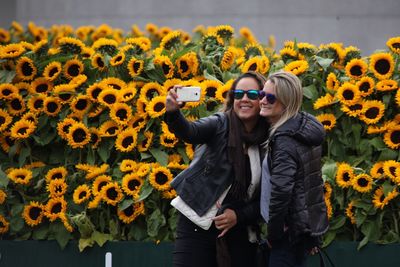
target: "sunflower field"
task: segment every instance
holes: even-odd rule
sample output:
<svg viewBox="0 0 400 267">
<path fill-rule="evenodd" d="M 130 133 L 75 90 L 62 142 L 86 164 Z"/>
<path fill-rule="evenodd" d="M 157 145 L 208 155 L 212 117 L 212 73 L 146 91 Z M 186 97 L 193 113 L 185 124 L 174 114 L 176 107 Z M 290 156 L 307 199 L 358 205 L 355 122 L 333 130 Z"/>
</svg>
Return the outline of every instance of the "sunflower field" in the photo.
<svg viewBox="0 0 400 267">
<path fill-rule="evenodd" d="M 219 109 L 234 79 L 243 72 L 254 70 L 266 75 L 281 69 L 293 72 L 302 80 L 304 91 L 304 110 L 316 115 L 327 131 L 323 170 L 326 200 L 331 227 L 325 238 L 325 246 L 333 240 L 359 241 L 359 248 L 370 242 L 386 244 L 400 241 L 400 207 L 399 200 L 400 170 L 400 91 L 399 87 L 400 35 L 387 39 L 387 47 L 364 57 L 358 48 L 337 43 L 315 45 L 294 40 L 285 41 L 282 49 L 276 52 L 274 37 L 270 36 L 268 44 L 260 44 L 249 28 L 242 27 L 237 34 L 229 24 L 210 27 L 198 26 L 191 33 L 150 24 L 142 30 L 134 24 L 129 32 L 106 25 L 74 27 L 67 25 L 53 25 L 50 29 L 38 26 L 31 22 L 25 27 L 14 21 L 8 29 L 0 29 L 0 238 L 10 240 L 57 240 L 62 248 L 71 240 L 78 240 L 80 250 L 114 240 L 160 241 L 173 241 L 176 224 L 176 212 L 168 203 L 177 194 L 168 184 L 175 176 L 187 167 L 194 155 L 194 148 L 175 137 L 162 120 L 167 91 L 177 84 L 202 87 L 201 101 L 184 105 L 183 112 L 190 121 L 214 113 Z"/>
</svg>

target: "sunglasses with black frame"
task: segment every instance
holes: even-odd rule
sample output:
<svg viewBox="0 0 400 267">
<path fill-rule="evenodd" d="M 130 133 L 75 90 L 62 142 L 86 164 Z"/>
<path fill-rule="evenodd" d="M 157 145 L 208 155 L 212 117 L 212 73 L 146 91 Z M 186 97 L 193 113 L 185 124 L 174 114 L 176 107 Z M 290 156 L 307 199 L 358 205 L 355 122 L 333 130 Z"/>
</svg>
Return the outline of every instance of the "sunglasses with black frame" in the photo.
<svg viewBox="0 0 400 267">
<path fill-rule="evenodd" d="M 246 94 L 249 99 L 254 100 L 258 100 L 256 99 L 262 100 L 265 96 L 268 103 L 273 104 L 276 102 L 276 96 L 273 94 L 266 93 L 263 91 L 253 89 L 249 90 L 236 89 L 234 90 L 233 91 L 233 95 L 234 99 L 239 100 L 243 98 L 245 94 Z"/>
</svg>

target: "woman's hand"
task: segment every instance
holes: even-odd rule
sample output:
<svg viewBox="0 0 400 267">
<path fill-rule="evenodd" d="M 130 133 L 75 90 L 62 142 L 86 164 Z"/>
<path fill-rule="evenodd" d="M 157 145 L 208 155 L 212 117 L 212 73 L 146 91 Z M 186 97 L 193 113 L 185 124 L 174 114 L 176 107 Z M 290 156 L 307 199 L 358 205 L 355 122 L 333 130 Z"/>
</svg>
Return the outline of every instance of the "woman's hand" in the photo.
<svg viewBox="0 0 400 267">
<path fill-rule="evenodd" d="M 177 97 L 176 89 L 181 87 L 183 87 L 179 85 L 175 85 L 172 89 L 170 89 L 166 98 L 166 103 L 165 108 L 166 106 L 166 112 L 172 112 L 180 109 L 180 104 L 177 100 L 176 101 Z"/>
<path fill-rule="evenodd" d="M 217 216 L 213 218 L 216 227 L 217 229 L 223 231 L 219 234 L 218 238 L 224 236 L 229 229 L 230 229 L 237 224 L 237 217 L 235 211 L 231 209 L 225 209 L 223 213 L 223 214 Z"/>
</svg>

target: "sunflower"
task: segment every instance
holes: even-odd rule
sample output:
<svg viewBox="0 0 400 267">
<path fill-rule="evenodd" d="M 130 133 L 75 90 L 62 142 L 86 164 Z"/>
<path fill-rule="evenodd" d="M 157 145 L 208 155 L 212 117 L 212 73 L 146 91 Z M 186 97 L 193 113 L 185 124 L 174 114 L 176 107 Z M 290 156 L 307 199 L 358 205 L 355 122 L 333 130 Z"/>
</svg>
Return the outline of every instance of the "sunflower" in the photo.
<svg viewBox="0 0 400 267">
<path fill-rule="evenodd" d="M 165 167 L 160 166 L 160 167 L 153 168 L 149 176 L 149 183 L 156 189 L 160 191 L 164 191 L 170 189 L 170 182 L 172 181 L 173 177 L 173 176 L 169 169 Z"/>
<path fill-rule="evenodd" d="M 364 76 L 366 77 L 362 77 L 358 82 L 357 80 L 356 86 L 357 86 L 361 96 L 364 97 L 368 96 L 372 94 L 374 90 L 375 83 L 374 79 L 373 79 L 370 77 Z"/>
<path fill-rule="evenodd" d="M 43 76 L 46 80 L 50 81 L 54 81 L 60 74 L 62 70 L 62 66 L 60 62 L 56 61 L 53 61 L 46 66 L 43 72 Z"/>
<path fill-rule="evenodd" d="M 19 92 L 18 88 L 12 84 L 6 83 L 2 83 L 4 84 L 0 84 L 0 99 L 10 99 L 14 94 L 18 94 Z"/>
<path fill-rule="evenodd" d="M 340 86 L 338 90 L 336 95 L 340 102 L 343 104 L 347 105 L 351 105 L 355 104 L 360 100 L 361 96 L 360 91 L 359 91 L 357 86 L 348 82 L 345 82 L 344 84 Z"/>
<path fill-rule="evenodd" d="M 10 130 L 11 136 L 12 138 L 17 139 L 25 139 L 31 136 L 33 132 L 34 132 L 36 128 L 36 124 L 30 121 L 26 120 L 20 120 L 16 122 L 15 122 L 11 128 Z"/>
<path fill-rule="evenodd" d="M 18 77 L 19 78 L 24 81 L 29 81 L 33 79 L 36 75 L 37 73 L 37 69 L 35 65 L 34 64 L 33 60 L 27 57 L 22 57 L 18 59 L 16 66 L 16 73 Z"/>
<path fill-rule="evenodd" d="M 46 182 L 49 183 L 53 180 L 59 179 L 60 180 L 64 180 L 66 177 L 68 173 L 65 167 L 61 166 L 62 167 L 58 167 L 50 169 L 46 174 L 45 177 Z"/>
<path fill-rule="evenodd" d="M 340 86 L 340 83 L 336 76 L 332 71 L 327 77 L 326 84 L 327 89 L 334 91 L 337 91 Z"/>
<path fill-rule="evenodd" d="M 352 200 L 348 205 L 345 211 L 346 216 L 350 219 L 351 224 L 356 224 L 356 220 L 353 209 L 354 203 Z"/>
<path fill-rule="evenodd" d="M 157 118 L 165 114 L 165 102 L 166 96 L 157 96 L 151 99 L 151 100 L 146 107 L 146 111 L 152 119 L 153 118 Z"/>
<path fill-rule="evenodd" d="M 84 47 L 81 53 L 82 58 L 85 59 L 91 59 L 94 54 L 95 54 L 95 50 L 89 47 Z"/>
<path fill-rule="evenodd" d="M 400 125 L 398 125 L 388 129 L 386 133 L 384 135 L 384 141 L 386 145 L 392 149 L 399 149 L 400 147 Z"/>
<path fill-rule="evenodd" d="M 142 36 L 141 37 L 131 38 L 127 38 L 125 41 L 131 49 L 133 49 L 133 54 L 140 54 L 151 49 L 151 41 L 149 38 Z"/>
<path fill-rule="evenodd" d="M 367 129 L 367 133 L 370 134 L 378 134 L 383 133 L 387 131 L 387 127 L 385 125 L 381 127 L 379 126 L 369 125 Z"/>
<path fill-rule="evenodd" d="M 361 54 L 360 50 L 356 47 L 352 46 L 349 46 L 345 48 L 343 54 L 343 63 L 346 64 L 351 60 L 357 58 L 361 58 Z"/>
<path fill-rule="evenodd" d="M 89 199 L 91 195 L 91 191 L 88 185 L 84 184 L 83 185 L 79 185 L 74 191 L 73 195 L 73 199 L 74 203 L 78 205 L 83 203 Z"/>
<path fill-rule="evenodd" d="M 399 182 L 400 178 L 399 179 L 396 175 L 396 170 L 399 169 L 400 169 L 400 162 L 393 160 L 386 160 L 385 162 L 384 160 L 383 167 L 384 175 L 385 175 L 391 179 L 392 181 L 396 183 Z"/>
<path fill-rule="evenodd" d="M 382 101 L 374 100 L 367 100 L 363 102 L 363 108 L 360 115 L 360 119 L 366 123 L 367 124 L 374 124 L 378 122 L 383 116 L 384 115 L 385 107 L 384 103 Z"/>
<path fill-rule="evenodd" d="M 377 79 L 382 80 L 388 79 L 392 76 L 394 69 L 394 60 L 391 54 L 387 53 L 378 53 L 370 56 L 370 62 L 369 66 L 370 70 L 375 76 Z"/>
<path fill-rule="evenodd" d="M 164 133 L 160 135 L 160 144 L 165 147 L 172 148 L 177 144 L 179 140 L 174 136 L 176 135 L 166 134 Z"/>
<path fill-rule="evenodd" d="M 64 66 L 64 70 L 63 73 L 66 78 L 70 80 L 79 75 L 84 71 L 84 64 L 78 59 L 71 59 L 66 62 Z"/>
<path fill-rule="evenodd" d="M 398 86 L 398 82 L 395 80 L 380 80 L 376 85 L 377 92 L 378 91 L 390 91 L 395 90 L 399 88 Z"/>
<path fill-rule="evenodd" d="M 182 35 L 180 31 L 173 31 L 163 37 L 159 46 L 163 49 L 167 50 L 171 50 L 173 48 L 177 48 L 181 43 L 181 39 Z"/>
<path fill-rule="evenodd" d="M 155 97 L 158 96 L 166 95 L 166 93 L 163 87 L 164 86 L 162 86 L 156 82 L 148 82 L 150 83 L 146 83 L 140 90 L 140 94 L 139 97 L 146 100 L 147 103 Z"/>
<path fill-rule="evenodd" d="M 54 95 L 57 95 L 58 97 L 61 101 L 62 104 L 67 103 L 74 97 L 75 93 L 75 86 L 70 84 L 58 84 L 60 85 L 56 85 L 53 90 Z"/>
<path fill-rule="evenodd" d="M 325 203 L 327 211 L 327 214 L 328 220 L 332 218 L 333 213 L 333 209 L 332 207 L 331 200 L 326 198 L 325 199 Z"/>
<path fill-rule="evenodd" d="M 398 37 L 393 37 L 387 40 L 386 44 L 390 49 L 393 53 L 400 54 L 400 36 L 396 36 Z"/>
<path fill-rule="evenodd" d="M 36 78 L 31 84 L 30 91 L 31 94 L 46 94 L 52 90 L 53 89 L 53 85 L 52 82 L 50 82 L 43 77 L 38 77 L 40 78 Z"/>
<path fill-rule="evenodd" d="M 142 178 L 140 177 L 135 173 L 130 173 L 125 175 L 124 175 L 122 179 L 122 189 L 125 193 L 126 194 L 135 198 L 135 199 L 138 198 L 139 193 L 142 186 L 144 182 Z"/>
<path fill-rule="evenodd" d="M 131 120 L 132 116 L 132 109 L 128 104 L 122 103 L 116 103 L 111 106 L 110 113 L 110 118 L 116 122 L 121 125 L 127 125 L 130 120 Z"/>
<path fill-rule="evenodd" d="M 125 60 L 125 53 L 121 52 L 119 52 L 119 53 L 112 57 L 110 61 L 111 66 L 118 66 L 123 64 Z"/>
<path fill-rule="evenodd" d="M 107 54 L 111 56 L 114 56 L 117 52 L 118 44 L 116 40 L 104 38 L 100 38 L 94 42 L 92 46 L 92 50 L 93 49 L 98 52 L 99 52 L 104 55 L 105 54 Z"/>
<path fill-rule="evenodd" d="M 78 95 L 72 100 L 70 104 L 70 109 L 74 112 L 72 113 L 82 115 L 87 113 L 91 107 L 91 103 L 90 98 L 86 95 Z"/>
<path fill-rule="evenodd" d="M 32 171 L 28 169 L 24 168 L 13 168 L 7 175 L 9 179 L 15 183 L 25 185 L 27 185 L 33 177 Z"/>
<path fill-rule="evenodd" d="M 15 116 L 20 115 L 26 110 L 26 106 L 23 97 L 19 95 L 13 95 L 8 99 L 7 104 L 7 109 L 9 113 L 10 114 Z"/>
<path fill-rule="evenodd" d="M 123 196 L 122 190 L 121 189 L 117 183 L 118 182 L 110 182 L 105 185 L 102 188 L 100 193 L 102 198 L 106 203 L 110 205 L 115 206 L 122 200 Z"/>
<path fill-rule="evenodd" d="M 283 61 L 286 62 L 289 60 L 298 60 L 299 58 L 298 52 L 292 47 L 285 47 L 279 51 L 279 53 Z"/>
<path fill-rule="evenodd" d="M 201 41 L 202 46 L 202 50 L 208 53 L 216 50 L 217 47 L 223 47 L 224 43 L 223 39 L 214 32 L 216 31 L 210 31 L 205 35 L 204 35 Z"/>
<path fill-rule="evenodd" d="M 97 54 L 96 52 L 91 58 L 91 65 L 96 69 L 101 70 L 99 71 L 104 71 L 107 67 L 103 57 L 101 54 Z"/>
<path fill-rule="evenodd" d="M 364 60 L 360 59 L 353 59 L 348 63 L 347 63 L 345 68 L 346 74 L 350 78 L 358 80 L 359 79 L 365 75 L 368 69 L 368 65 L 367 64 Z"/>
<path fill-rule="evenodd" d="M 170 199 L 168 200 L 175 198 L 177 195 L 177 193 L 175 189 L 171 188 L 167 190 L 161 192 L 161 195 L 163 199 Z"/>
<path fill-rule="evenodd" d="M 234 80 L 232 79 L 231 79 L 225 83 L 221 87 L 220 85 L 217 91 L 216 90 L 215 96 L 216 100 L 217 100 L 222 103 L 224 102 L 228 94 L 230 89 L 232 86 Z"/>
<path fill-rule="evenodd" d="M 107 120 L 109 121 L 105 121 L 100 127 L 99 130 L 102 137 L 108 137 L 117 136 L 120 132 L 120 126 L 115 122 L 111 120 Z"/>
<path fill-rule="evenodd" d="M 88 180 L 90 180 L 97 177 L 102 174 L 106 173 L 109 167 L 109 165 L 107 164 L 103 164 L 99 166 L 93 165 L 89 165 L 89 167 L 86 171 L 87 173 L 85 177 Z M 74 166 L 77 168 L 79 168 L 79 165 Z"/>
<path fill-rule="evenodd" d="M 127 102 L 133 99 L 135 96 L 137 92 L 137 90 L 134 82 L 132 82 L 128 84 L 126 88 L 125 88 L 120 91 L 120 95 L 122 99 L 123 102 Z"/>
<path fill-rule="evenodd" d="M 246 59 L 249 59 L 253 57 L 260 57 L 265 56 L 265 53 L 263 48 L 260 44 L 256 43 L 249 43 L 244 49 L 245 54 L 244 55 Z"/>
<path fill-rule="evenodd" d="M 145 208 L 144 203 L 142 200 L 141 202 L 135 203 L 122 210 L 119 207 L 117 211 L 118 217 L 119 219 L 126 224 L 128 224 L 135 220 L 139 215 L 141 215 L 145 214 Z"/>
<path fill-rule="evenodd" d="M 163 72 L 164 76 L 168 79 L 172 78 L 174 74 L 174 66 L 171 60 L 168 56 L 156 56 L 154 59 L 154 64 L 160 66 Z"/>
<path fill-rule="evenodd" d="M 0 28 L 0 43 L 6 44 L 7 43 L 11 40 L 11 37 L 10 32 L 2 28 Z"/>
<path fill-rule="evenodd" d="M 88 96 L 91 101 L 96 102 L 97 102 L 99 94 L 104 90 L 107 89 L 106 85 L 105 85 L 101 83 L 94 83 L 88 87 L 86 91 L 86 95 Z"/>
<path fill-rule="evenodd" d="M 26 224 L 32 227 L 39 225 L 42 221 L 44 214 L 44 205 L 41 204 L 35 201 L 31 201 L 29 204 L 24 206 L 24 210 L 23 211 L 22 216 Z"/>
<path fill-rule="evenodd" d="M 400 106 L 400 90 L 397 90 L 397 92 L 395 98 L 396 103 L 399 108 Z"/>
<path fill-rule="evenodd" d="M 207 97 L 216 98 L 216 93 L 222 85 L 219 81 L 211 80 L 204 80 L 201 84 L 202 91 L 202 95 L 204 95 Z"/>
<path fill-rule="evenodd" d="M 22 95 L 23 96 L 29 95 L 27 94 L 29 93 L 31 89 L 29 88 L 31 87 L 30 83 L 24 82 L 21 82 L 14 84 L 15 86 L 18 90 L 18 94 Z"/>
<path fill-rule="evenodd" d="M 17 154 L 19 153 L 20 149 L 20 144 L 16 143 L 16 141 L 10 136 L 10 132 L 4 131 L 0 134 L 0 145 L 4 152 L 10 153 L 9 152 L 11 147 L 12 147 L 15 145 L 17 145 L 17 151 L 16 149 Z"/>
<path fill-rule="evenodd" d="M 125 159 L 120 163 L 120 167 L 119 168 L 121 172 L 135 172 L 137 171 L 138 163 L 136 161 L 129 159 Z"/>
<path fill-rule="evenodd" d="M 101 175 L 97 176 L 92 185 L 92 194 L 95 196 L 99 196 L 102 194 L 100 194 L 103 188 L 108 184 L 112 182 L 112 180 L 111 176 L 105 175 Z"/>
<path fill-rule="evenodd" d="M 51 97 L 49 96 L 45 98 L 43 105 L 43 110 L 48 116 L 53 117 L 57 115 L 60 111 L 62 106 L 59 99 L 56 97 Z"/>
<path fill-rule="evenodd" d="M 323 125 L 325 130 L 328 131 L 332 130 L 335 127 L 336 123 L 336 118 L 334 114 L 330 113 L 326 113 L 316 116 L 316 117 L 322 124 Z"/>
<path fill-rule="evenodd" d="M 147 121 L 146 117 L 144 117 L 138 114 L 135 114 L 132 118 L 130 122 L 128 123 L 129 127 L 130 127 L 136 130 L 136 131 L 140 131 L 142 128 L 146 126 Z"/>
<path fill-rule="evenodd" d="M 315 110 L 332 105 L 332 104 L 336 103 L 335 100 L 335 96 L 332 95 L 328 93 L 327 94 L 318 98 L 313 105 L 313 107 Z"/>
<path fill-rule="evenodd" d="M 337 167 L 336 179 L 336 183 L 337 183 L 339 187 L 344 188 L 351 186 L 354 178 L 354 175 L 352 167 L 349 164 L 345 163 L 339 163 Z"/>
<path fill-rule="evenodd" d="M 148 151 L 148 150 L 152 144 L 154 135 L 155 134 L 149 131 L 145 131 L 143 135 L 144 135 L 144 139 L 139 142 L 137 147 L 139 152 L 143 152 Z"/>
<path fill-rule="evenodd" d="M 110 89 L 114 89 L 119 91 L 126 88 L 127 86 L 126 82 L 118 78 L 114 77 L 110 77 L 103 79 L 101 82 L 101 84 L 106 86 Z"/>
<path fill-rule="evenodd" d="M 231 68 L 233 65 L 234 64 L 236 55 L 235 48 L 231 46 L 227 47 L 221 59 L 220 64 L 221 70 L 225 71 Z"/>
<path fill-rule="evenodd" d="M 176 60 L 176 64 L 178 68 L 178 70 L 177 70 L 180 75 L 182 79 L 187 77 L 192 74 L 194 76 L 196 75 L 198 71 L 199 63 L 196 52 L 190 52 L 185 54 Z"/>
<path fill-rule="evenodd" d="M 65 215 L 67 208 L 67 202 L 61 197 L 57 198 L 51 198 L 47 203 L 44 210 L 44 215 L 52 222 L 56 220 L 58 218 L 62 219 Z"/>
<path fill-rule="evenodd" d="M 371 191 L 372 189 L 372 177 L 367 174 L 360 174 L 356 176 L 355 176 L 353 180 L 352 181 L 352 185 L 353 189 L 361 193 L 365 193 Z"/>
<path fill-rule="evenodd" d="M 73 86 L 79 87 L 80 86 L 86 82 L 88 78 L 85 74 L 81 74 L 76 76 L 71 80 L 70 80 L 69 84 Z"/>
<path fill-rule="evenodd" d="M 258 56 L 251 58 L 245 62 L 241 69 L 242 73 L 244 73 L 250 71 L 263 72 L 263 64 L 262 57 Z"/>
<path fill-rule="evenodd" d="M 117 90 L 109 88 L 102 91 L 100 93 L 97 98 L 99 102 L 100 103 L 106 106 L 110 107 L 114 104 L 121 101 L 120 100 L 121 98 L 119 93 Z"/>
<path fill-rule="evenodd" d="M 297 61 L 293 61 L 285 66 L 283 70 L 288 71 L 298 76 L 299 75 L 303 74 L 304 72 L 308 70 L 309 66 L 308 67 L 308 62 L 304 60 L 295 60 Z"/>
<path fill-rule="evenodd" d="M 85 48 L 85 44 L 80 40 L 72 37 L 63 37 L 58 40 L 58 42 L 59 46 L 62 53 L 67 54 L 80 54 L 83 50 Z"/>
<path fill-rule="evenodd" d="M 64 179 L 53 179 L 48 183 L 46 188 L 49 193 L 50 197 L 53 198 L 62 197 L 66 192 L 68 187 Z"/>
<path fill-rule="evenodd" d="M 395 189 L 387 194 L 387 196 L 385 196 L 384 192 L 383 187 L 380 187 L 375 191 L 372 202 L 373 203 L 375 208 L 378 209 L 383 209 L 387 204 L 388 206 L 389 201 L 395 198 L 399 195 L 399 192 Z"/>
<path fill-rule="evenodd" d="M 82 148 L 87 144 L 89 143 L 90 139 L 90 133 L 88 128 L 81 122 L 77 122 L 70 127 L 68 132 L 66 136 L 67 137 L 68 145 L 72 147 L 73 148 Z"/>
<path fill-rule="evenodd" d="M 12 121 L 12 117 L 10 116 L 6 110 L 0 109 L 0 133 L 5 130 L 6 130 L 9 125 L 10 125 Z"/>
<path fill-rule="evenodd" d="M 7 59 L 19 57 L 21 55 L 25 52 L 25 49 L 23 45 L 14 43 L 16 44 L 9 44 L 5 46 L 0 46 L 0 59 Z"/>
<path fill-rule="evenodd" d="M 137 132 L 132 128 L 126 128 L 126 129 L 120 132 L 117 137 L 115 143 L 115 148 L 120 151 L 123 152 L 129 152 L 133 150 L 136 146 L 137 142 Z"/>
<path fill-rule="evenodd" d="M 230 41 L 233 36 L 234 32 L 234 28 L 228 25 L 218 25 L 220 26 L 216 26 L 215 30 L 214 28 L 216 34 L 223 39 L 228 42 Z"/>
<path fill-rule="evenodd" d="M 0 191 L 0 205 L 4 204 L 5 201 L 7 197 L 7 195 L 1 188 Z"/>
<path fill-rule="evenodd" d="M 377 162 L 371 167 L 370 172 L 371 177 L 378 179 L 382 178 L 382 177 L 384 173 L 384 168 L 383 170 L 384 165 L 384 161 L 380 161 L 378 162 Z"/>
<path fill-rule="evenodd" d="M 9 228 L 9 223 L 5 218 L 4 216 L 0 214 L 0 235 L 5 233 L 8 232 Z"/>
<path fill-rule="evenodd" d="M 134 78 L 134 77 L 138 76 L 143 72 L 144 68 L 144 61 L 140 59 L 138 59 L 134 57 L 132 57 L 129 61 L 127 65 L 127 68 L 129 72 L 130 76 Z"/>
<path fill-rule="evenodd" d="M 69 131 L 70 127 L 76 123 L 77 123 L 77 121 L 71 118 L 65 118 L 65 119 L 57 123 L 57 132 L 60 137 L 65 140 L 67 140 L 67 135 Z"/>
</svg>

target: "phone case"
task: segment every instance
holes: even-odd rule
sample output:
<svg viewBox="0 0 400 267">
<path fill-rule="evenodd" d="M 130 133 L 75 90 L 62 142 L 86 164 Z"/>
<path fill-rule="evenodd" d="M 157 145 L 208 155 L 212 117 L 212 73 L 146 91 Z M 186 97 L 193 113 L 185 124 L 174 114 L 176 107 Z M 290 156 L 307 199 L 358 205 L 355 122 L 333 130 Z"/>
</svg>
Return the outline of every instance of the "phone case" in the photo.
<svg viewBox="0 0 400 267">
<path fill-rule="evenodd" d="M 177 89 L 177 94 L 178 96 L 177 101 L 184 102 L 196 102 L 200 100 L 201 92 L 201 88 L 199 87 L 182 87 Z"/>
</svg>

